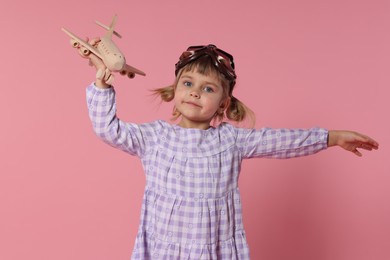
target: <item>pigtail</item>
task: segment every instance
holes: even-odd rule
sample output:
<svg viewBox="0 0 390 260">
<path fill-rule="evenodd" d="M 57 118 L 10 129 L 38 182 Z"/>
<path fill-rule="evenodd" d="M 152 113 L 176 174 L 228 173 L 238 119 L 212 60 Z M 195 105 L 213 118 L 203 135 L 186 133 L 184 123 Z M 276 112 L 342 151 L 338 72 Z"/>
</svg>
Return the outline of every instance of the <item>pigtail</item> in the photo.
<svg viewBox="0 0 390 260">
<path fill-rule="evenodd" d="M 169 102 L 173 100 L 175 95 L 175 89 L 176 81 L 174 84 L 166 87 L 160 88 L 155 89 L 151 90 L 153 95 L 157 97 L 160 97 L 162 101 L 167 102 Z M 173 108 L 171 121 L 172 120 L 173 121 L 177 119 L 181 114 L 176 108 L 175 105 Z"/>
<path fill-rule="evenodd" d="M 154 89 L 152 90 L 153 94 L 154 95 L 161 98 L 161 100 L 165 102 L 169 102 L 173 100 L 174 96 L 174 85 L 169 85 L 171 86 L 160 88 Z"/>
<path fill-rule="evenodd" d="M 240 122 L 244 121 L 245 119 L 249 118 L 250 120 L 251 125 L 254 126 L 255 122 L 255 117 L 253 111 L 249 108 L 243 103 L 239 100 L 233 96 L 231 96 L 230 103 L 227 109 L 226 110 L 226 114 L 227 118 L 233 121 Z"/>
</svg>

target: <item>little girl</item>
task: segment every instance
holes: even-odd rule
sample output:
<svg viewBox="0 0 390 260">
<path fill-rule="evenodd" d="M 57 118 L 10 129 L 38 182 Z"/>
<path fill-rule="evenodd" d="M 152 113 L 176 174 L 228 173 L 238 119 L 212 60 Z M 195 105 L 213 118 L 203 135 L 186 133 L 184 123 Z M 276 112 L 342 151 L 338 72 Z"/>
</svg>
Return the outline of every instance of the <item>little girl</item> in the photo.
<svg viewBox="0 0 390 260">
<path fill-rule="evenodd" d="M 322 128 L 302 129 L 253 129 L 239 128 L 222 120 L 226 117 L 232 121 L 239 122 L 250 116 L 251 111 L 233 95 L 236 78 L 232 56 L 213 45 L 189 47 L 181 56 L 176 66 L 176 79 L 174 85 L 154 91 L 165 101 L 174 101 L 173 116 L 179 121 L 175 125 L 162 120 L 143 124 L 125 123 L 116 117 L 115 93 L 114 88 L 106 83 L 110 73 L 100 73 L 107 70 L 100 59 L 93 55 L 89 57 L 101 76 L 87 88 L 87 100 L 90 118 L 97 136 L 109 144 L 141 159 L 146 176 L 146 184 L 141 213 L 139 229 L 131 259 L 249 259 L 249 250 L 245 235 L 238 181 L 242 159 L 255 157 L 278 158 L 289 158 L 310 155 L 329 147 L 337 145 L 360 156 L 359 148 L 370 150 L 378 148 L 378 143 L 372 139 L 359 133 L 348 131 L 328 131 Z"/>
</svg>

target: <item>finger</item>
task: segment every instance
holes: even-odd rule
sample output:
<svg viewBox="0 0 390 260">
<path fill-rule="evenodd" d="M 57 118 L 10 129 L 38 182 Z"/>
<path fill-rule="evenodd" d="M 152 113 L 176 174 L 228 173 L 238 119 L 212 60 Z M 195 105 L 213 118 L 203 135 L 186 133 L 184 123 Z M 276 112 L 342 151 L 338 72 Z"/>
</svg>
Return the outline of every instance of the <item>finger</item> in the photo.
<svg viewBox="0 0 390 260">
<path fill-rule="evenodd" d="M 361 147 L 360 148 L 365 150 L 372 151 L 373 149 L 373 147 L 365 145 L 361 145 Z"/>
<path fill-rule="evenodd" d="M 368 149 L 370 150 L 375 149 L 376 151 L 379 147 L 378 143 L 372 140 L 368 140 L 370 141 L 362 142 L 361 142 L 359 146 L 364 149 L 368 150 Z"/>
<path fill-rule="evenodd" d="M 368 136 L 361 134 L 360 133 L 358 140 L 360 142 L 363 144 L 369 145 L 370 146 L 374 149 L 378 149 L 379 145 L 380 144 L 373 139 Z"/>
<path fill-rule="evenodd" d="M 102 80 L 103 79 L 105 70 L 101 69 L 98 69 L 96 74 L 96 78 L 100 80 Z"/>
<path fill-rule="evenodd" d="M 376 149 L 374 150 L 378 149 L 378 146 L 377 146 L 370 144 L 362 144 L 361 143 L 360 148 L 371 151 L 371 150 Z"/>
<path fill-rule="evenodd" d="M 370 139 L 369 143 L 373 148 L 374 149 L 378 149 L 379 147 L 379 143 L 372 139 Z"/>
<path fill-rule="evenodd" d="M 106 68 L 104 74 L 104 81 L 107 82 L 111 76 L 111 71 Z"/>
<path fill-rule="evenodd" d="M 356 155 L 360 157 L 362 157 L 362 154 L 356 149 L 352 150 L 352 152 Z"/>
<path fill-rule="evenodd" d="M 100 38 L 95 38 L 93 39 L 92 39 L 88 42 L 93 46 L 94 46 L 98 43 L 100 42 Z"/>
<path fill-rule="evenodd" d="M 101 59 L 94 54 L 92 53 L 90 53 L 90 55 L 88 57 L 90 61 L 97 69 L 101 69 L 105 70 L 106 68 L 104 64 Z"/>
<path fill-rule="evenodd" d="M 100 57 L 99 59 L 95 54 L 91 53 L 91 55 L 89 55 L 89 58 L 93 64 L 97 64 L 95 63 L 99 62 Z"/>
<path fill-rule="evenodd" d="M 114 77 L 111 73 L 108 78 L 105 82 L 107 83 L 105 84 L 112 85 L 114 81 Z"/>
</svg>

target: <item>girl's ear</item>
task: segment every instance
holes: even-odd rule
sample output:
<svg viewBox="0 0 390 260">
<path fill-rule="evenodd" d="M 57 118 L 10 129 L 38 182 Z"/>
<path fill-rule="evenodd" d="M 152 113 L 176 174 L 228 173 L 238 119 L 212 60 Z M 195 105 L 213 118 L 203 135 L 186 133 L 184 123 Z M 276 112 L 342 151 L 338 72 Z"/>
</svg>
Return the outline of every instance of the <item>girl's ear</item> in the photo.
<svg viewBox="0 0 390 260">
<path fill-rule="evenodd" d="M 225 98 L 222 102 L 221 100 L 220 109 L 224 111 L 225 110 L 229 107 L 231 100 L 231 99 L 231 98 L 229 97 Z"/>
</svg>

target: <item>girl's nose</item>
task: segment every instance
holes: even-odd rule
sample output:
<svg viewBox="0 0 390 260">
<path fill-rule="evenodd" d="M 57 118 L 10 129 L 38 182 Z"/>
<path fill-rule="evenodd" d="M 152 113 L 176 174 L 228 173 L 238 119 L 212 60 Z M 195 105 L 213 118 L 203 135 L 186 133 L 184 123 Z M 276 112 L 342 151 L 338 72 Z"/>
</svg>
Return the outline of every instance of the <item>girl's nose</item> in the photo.
<svg viewBox="0 0 390 260">
<path fill-rule="evenodd" d="M 199 98 L 200 96 L 198 92 L 196 91 L 192 91 L 190 92 L 190 96 L 191 96 L 195 98 Z"/>
</svg>

